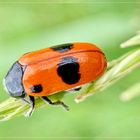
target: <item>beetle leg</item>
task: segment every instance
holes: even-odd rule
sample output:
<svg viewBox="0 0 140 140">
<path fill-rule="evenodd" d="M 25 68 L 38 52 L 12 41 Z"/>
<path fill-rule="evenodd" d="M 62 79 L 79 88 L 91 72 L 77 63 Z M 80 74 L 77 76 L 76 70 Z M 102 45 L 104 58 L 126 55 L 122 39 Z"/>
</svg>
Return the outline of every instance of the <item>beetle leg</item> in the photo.
<svg viewBox="0 0 140 140">
<path fill-rule="evenodd" d="M 21 98 L 21 100 L 25 103 L 30 104 L 30 102 L 24 98 Z"/>
<path fill-rule="evenodd" d="M 75 92 L 81 90 L 82 87 L 78 86 L 80 87 L 77 87 L 72 89 L 66 90 L 69 92 Z"/>
<path fill-rule="evenodd" d="M 64 102 L 57 100 L 59 101 L 53 102 L 47 97 L 45 96 L 40 97 L 47 103 L 48 103 L 52 105 L 62 105 L 68 112 L 69 108 Z"/>
<path fill-rule="evenodd" d="M 24 115 L 27 117 L 31 116 L 34 110 L 35 102 L 35 98 L 33 96 L 29 96 L 29 98 L 30 106 L 31 106 L 27 113 Z M 26 99 L 25 98 L 25 100 L 26 100 Z M 27 100 L 27 102 L 28 102 L 28 101 Z"/>
</svg>

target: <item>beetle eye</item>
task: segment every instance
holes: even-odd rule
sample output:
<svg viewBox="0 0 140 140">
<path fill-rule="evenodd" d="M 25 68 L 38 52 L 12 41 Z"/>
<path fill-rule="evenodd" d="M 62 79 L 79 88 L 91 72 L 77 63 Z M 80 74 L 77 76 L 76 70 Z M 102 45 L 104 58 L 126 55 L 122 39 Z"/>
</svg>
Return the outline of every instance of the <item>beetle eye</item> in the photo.
<svg viewBox="0 0 140 140">
<path fill-rule="evenodd" d="M 33 93 L 40 93 L 43 89 L 41 84 L 37 85 L 35 85 L 31 87 L 32 94 Z"/>
</svg>

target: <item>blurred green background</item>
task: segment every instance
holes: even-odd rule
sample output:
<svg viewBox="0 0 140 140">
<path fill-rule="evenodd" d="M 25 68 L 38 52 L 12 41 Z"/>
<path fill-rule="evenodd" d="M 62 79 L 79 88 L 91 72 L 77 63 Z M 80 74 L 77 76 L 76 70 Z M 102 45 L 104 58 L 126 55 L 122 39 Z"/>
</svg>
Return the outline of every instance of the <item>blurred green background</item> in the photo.
<svg viewBox="0 0 140 140">
<path fill-rule="evenodd" d="M 2 82 L 3 78 L 12 64 L 14 62 L 24 53 L 63 43 L 72 42 L 89 42 L 97 44 L 105 53 L 108 61 L 115 59 L 133 48 L 125 49 L 119 49 L 120 44 L 134 35 L 140 28 L 140 3 L 137 1 L 118 1 L 112 0 L 104 2 L 98 1 L 73 1 L 50 1 L 25 1 L 4 1 L 0 0 L 0 82 L 1 80 L 0 89 L 0 102 L 8 98 L 8 94 L 4 91 Z M 76 104 L 74 101 L 75 94 L 71 94 L 67 95 L 64 100 L 70 107 L 70 111 L 68 112 L 64 111 L 61 107 L 54 107 L 50 106 L 46 108 L 36 110 L 31 118 L 20 117 L 6 122 L 0 122 L 0 138 L 5 140 L 11 138 L 19 139 L 20 138 L 33 139 L 52 138 L 63 139 L 61 138 L 94 139 L 105 138 L 110 137 L 110 139 L 117 138 L 119 139 L 136 137 L 140 137 L 140 97 L 126 103 L 120 101 L 119 97 L 122 92 L 134 84 L 139 81 L 140 71 L 137 69 L 130 74 L 101 93 L 99 93 L 89 98 L 80 104 Z"/>
</svg>

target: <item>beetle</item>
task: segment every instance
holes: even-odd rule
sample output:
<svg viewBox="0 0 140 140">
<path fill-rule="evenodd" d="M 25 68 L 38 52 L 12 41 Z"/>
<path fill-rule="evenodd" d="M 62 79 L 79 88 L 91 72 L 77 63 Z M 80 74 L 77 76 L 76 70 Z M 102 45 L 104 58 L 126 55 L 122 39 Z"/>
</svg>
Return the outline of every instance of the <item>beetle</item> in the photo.
<svg viewBox="0 0 140 140">
<path fill-rule="evenodd" d="M 69 107 L 61 101 L 53 102 L 48 98 L 49 95 L 56 94 L 57 92 L 74 89 L 76 90 L 80 89 L 79 87 L 87 83 L 95 80 L 101 76 L 104 72 L 106 68 L 107 62 L 106 64 L 106 59 L 104 53 L 96 45 L 88 43 L 77 42 L 75 43 L 71 43 L 63 44 L 51 47 L 36 51 L 25 54 L 16 61 L 12 66 L 8 72 L 4 79 L 4 83 L 7 90 L 10 96 L 17 98 L 23 99 L 25 101 L 30 103 L 31 107 L 29 111 L 29 115 L 31 115 L 34 109 L 35 101 L 35 97 L 37 96 L 41 98 L 50 104 L 55 105 L 61 105 L 67 109 Z M 28 101 L 24 98 L 28 95 L 30 100 Z"/>
</svg>

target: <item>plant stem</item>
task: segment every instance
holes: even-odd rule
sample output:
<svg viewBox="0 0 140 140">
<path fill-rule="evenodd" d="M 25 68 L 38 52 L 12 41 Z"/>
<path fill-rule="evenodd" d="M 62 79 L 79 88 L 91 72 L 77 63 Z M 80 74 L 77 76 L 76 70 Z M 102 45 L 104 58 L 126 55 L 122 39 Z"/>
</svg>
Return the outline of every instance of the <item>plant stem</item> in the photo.
<svg viewBox="0 0 140 140">
<path fill-rule="evenodd" d="M 81 90 L 76 93 L 79 93 L 75 100 L 76 102 L 80 102 L 87 98 L 89 96 L 93 95 L 93 94 L 103 90 L 111 85 L 118 80 L 123 77 L 130 72 L 136 68 L 140 65 L 140 49 L 136 49 L 127 53 L 119 58 L 108 63 L 108 67 L 106 71 L 100 78 L 93 82 L 87 84 L 83 86 Z M 19 99 L 11 98 L 10 96 L 10 98 L 6 100 L 0 104 L 0 119 L 1 121 L 5 121 L 22 115 L 27 112 L 30 106 Z M 64 95 L 67 95 L 65 91 L 63 91 L 56 94 L 49 96 L 49 98 L 53 101 L 62 99 Z M 40 98 L 36 98 L 36 103 L 35 108 L 46 107 L 46 105 Z"/>
</svg>

